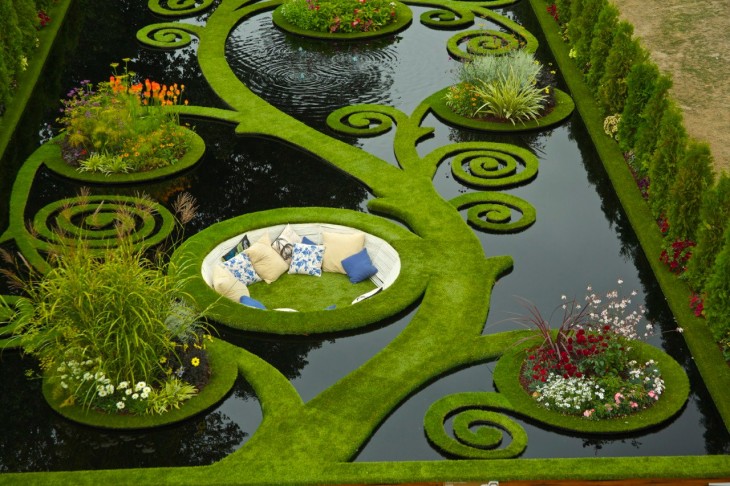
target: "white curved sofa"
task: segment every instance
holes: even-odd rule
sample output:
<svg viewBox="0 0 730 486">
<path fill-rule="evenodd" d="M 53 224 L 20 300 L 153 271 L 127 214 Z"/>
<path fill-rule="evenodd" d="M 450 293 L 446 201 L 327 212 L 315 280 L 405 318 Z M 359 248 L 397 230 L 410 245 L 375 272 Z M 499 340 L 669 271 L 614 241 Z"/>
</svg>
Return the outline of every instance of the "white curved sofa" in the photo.
<svg viewBox="0 0 730 486">
<path fill-rule="evenodd" d="M 348 234 L 360 232 L 365 233 L 365 246 L 377 273 L 370 278 L 377 288 L 355 299 L 353 303 L 368 297 L 390 286 L 399 275 L 401 266 L 399 255 L 389 243 L 378 237 L 358 229 L 341 225 L 325 223 L 293 223 L 289 226 L 301 237 L 306 237 L 318 244 L 322 244 L 322 232 Z M 266 231 L 269 235 L 272 242 L 278 237 L 287 225 L 282 224 L 253 230 L 232 237 L 220 243 L 203 259 L 201 270 L 202 277 L 211 288 L 213 288 L 213 267 L 221 262 L 221 257 L 231 250 L 246 234 L 252 243 L 259 240 Z"/>
</svg>

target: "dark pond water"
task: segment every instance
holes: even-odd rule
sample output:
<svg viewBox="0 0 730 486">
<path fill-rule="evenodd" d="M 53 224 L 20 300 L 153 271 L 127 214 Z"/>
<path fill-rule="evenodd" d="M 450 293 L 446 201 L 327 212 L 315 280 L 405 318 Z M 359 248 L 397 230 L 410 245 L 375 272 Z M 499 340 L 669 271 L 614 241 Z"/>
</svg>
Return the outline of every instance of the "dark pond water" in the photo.
<svg viewBox="0 0 730 486">
<path fill-rule="evenodd" d="M 538 208 L 538 223 L 519 235 L 479 235 L 487 255 L 512 254 L 515 269 L 495 286 L 485 334 L 514 327 L 504 320 L 521 309 L 514 296 L 526 297 L 543 309 L 553 309 L 562 294 L 581 298 L 587 284 L 602 292 L 613 289 L 620 277 L 626 290 L 635 289 L 662 331 L 651 339 L 686 367 L 693 386 L 689 403 L 673 421 L 650 432 L 618 438 L 568 436 L 525 422 L 530 442 L 524 457 L 559 457 L 720 454 L 730 452 L 730 439 L 703 385 L 643 255 L 608 182 L 582 124 L 577 115 L 556 129 L 516 136 L 494 136 L 449 128 L 429 115 L 423 125 L 436 127 L 435 136 L 418 146 L 422 155 L 449 142 L 485 140 L 505 142 L 532 149 L 540 158 L 540 173 L 533 183 L 512 191 Z M 268 13 L 243 22 L 228 41 L 227 56 L 242 80 L 257 93 L 282 110 L 324 131 L 323 120 L 331 110 L 354 103 L 387 103 L 409 114 L 424 98 L 451 83 L 457 63 L 448 56 L 444 43 L 454 32 L 430 30 L 417 23 L 395 37 L 358 44 L 333 44 L 290 38 L 272 27 Z M 255 431 L 262 416 L 254 393 L 242 379 L 227 399 L 204 416 L 153 432 L 118 433 L 78 426 L 55 415 L 41 398 L 38 381 L 28 380 L 23 372 L 36 366 L 13 351 L 0 355 L 0 419 L 6 426 L 0 440 L 0 471 L 61 470 L 210 464 L 241 446 Z M 363 210 L 371 194 L 353 179 L 326 164 L 274 141 L 234 137 L 231 127 L 191 119 L 209 147 L 202 164 L 177 178 L 149 186 L 117 189 L 91 188 L 96 193 L 145 191 L 165 203 L 184 190 L 194 194 L 200 205 L 199 214 L 187 229 L 187 235 L 239 214 L 277 207 L 319 205 Z M 145 1 L 95 2 L 80 0 L 74 9 L 37 97 L 1 167 L 0 227 L 7 225 L 9 187 L 16 169 L 47 133 L 45 123 L 53 123 L 58 99 L 81 79 L 102 80 L 109 75 L 109 63 L 128 56 L 134 58 L 134 70 L 159 80 L 185 82 L 192 104 L 222 106 L 204 82 L 195 60 L 195 45 L 172 53 L 141 49 L 133 38 L 138 28 L 156 21 L 147 13 Z M 284 339 L 221 330 L 221 336 L 264 357 L 289 378 L 306 402 L 363 363 L 407 326 L 418 304 L 401 315 L 355 335 Z M 492 364 L 480 364 L 440 378 L 413 395 L 384 422 L 357 457 L 356 461 L 436 460 L 444 459 L 428 445 L 423 433 L 422 419 L 430 403 L 447 394 L 463 391 L 492 391 Z M 76 194 L 79 186 L 42 171 L 36 179 L 26 217 L 53 200 Z M 391 133 L 375 139 L 345 140 L 394 163 Z M 440 167 L 435 185 L 446 199 L 468 190 L 452 180 L 448 167 Z M 539 38 L 539 30 L 525 2 L 500 12 L 518 20 Z M 545 63 L 551 59 L 543 47 L 538 54 Z M 415 19 L 424 10 L 414 7 Z"/>
</svg>

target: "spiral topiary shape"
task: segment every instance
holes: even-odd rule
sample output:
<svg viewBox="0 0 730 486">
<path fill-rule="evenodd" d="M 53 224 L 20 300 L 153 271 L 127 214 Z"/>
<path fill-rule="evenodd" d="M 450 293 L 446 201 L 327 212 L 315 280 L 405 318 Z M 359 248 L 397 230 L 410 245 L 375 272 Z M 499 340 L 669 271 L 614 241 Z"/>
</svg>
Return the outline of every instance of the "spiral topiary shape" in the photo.
<svg viewBox="0 0 730 486">
<path fill-rule="evenodd" d="M 185 16 L 201 12 L 208 8 L 213 4 L 214 0 L 148 0 L 148 8 L 157 15 L 170 17 L 177 16 Z"/>
<path fill-rule="evenodd" d="M 453 157 L 451 164 L 452 173 L 455 178 L 463 183 L 482 188 L 505 188 L 527 183 L 536 177 L 538 169 L 538 158 L 529 151 L 509 144 L 478 142 L 470 142 L 447 147 Z"/>
<path fill-rule="evenodd" d="M 459 33 L 450 38 L 447 42 L 447 50 L 453 57 L 462 60 L 470 60 L 476 55 L 487 55 L 485 54 L 500 55 L 505 54 L 520 47 L 519 39 L 510 33 L 492 30 L 471 30 Z M 463 44 L 466 49 L 461 49 Z"/>
<path fill-rule="evenodd" d="M 199 37 L 201 32 L 201 28 L 195 25 L 171 22 L 165 23 L 151 24 L 139 30 L 136 37 L 139 42 L 145 45 L 158 48 L 173 49 L 185 47 L 189 45 L 192 41 L 191 33 Z"/>
<path fill-rule="evenodd" d="M 433 447 L 450 456 L 475 459 L 491 459 L 514 458 L 523 452 L 527 444 L 527 434 L 520 425 L 505 415 L 487 409 L 497 409 L 510 410 L 511 406 L 498 393 L 464 393 L 446 396 L 431 405 L 424 419 L 424 426 L 426 434 Z M 453 437 L 445 430 L 445 422 L 453 416 Z M 503 442 L 506 432 L 511 438 L 510 443 L 501 449 L 497 449 Z"/>
<path fill-rule="evenodd" d="M 462 9 L 454 9 L 445 7 L 441 9 L 430 10 L 421 14 L 420 19 L 422 24 L 432 28 L 441 29 L 452 29 L 465 27 L 473 24 L 474 20 L 474 15 L 470 10 Z"/>
<path fill-rule="evenodd" d="M 120 234 L 131 240 L 135 248 L 148 247 L 159 243 L 169 236 L 175 224 L 175 218 L 166 208 L 144 197 L 135 197 L 109 195 L 105 196 L 82 196 L 60 200 L 47 205 L 38 212 L 33 219 L 32 230 L 35 238 L 34 247 L 48 251 L 54 249 L 61 245 L 73 244 L 81 240 L 91 248 L 108 248 L 116 245 Z"/>
<path fill-rule="evenodd" d="M 458 209 L 468 206 L 467 220 L 471 225 L 483 231 L 491 233 L 514 233 L 522 231 L 531 226 L 536 220 L 536 210 L 530 203 L 513 195 L 493 192 L 477 192 L 464 194 L 449 201 Z M 513 221 L 513 210 L 521 214 L 520 218 Z"/>
<path fill-rule="evenodd" d="M 328 126 L 335 131 L 345 134 L 361 137 L 371 137 L 378 136 L 389 131 L 393 127 L 393 122 L 398 123 L 406 118 L 405 114 L 394 108 L 380 105 L 364 105 L 347 106 L 334 111 L 328 116 L 326 121 Z"/>
</svg>

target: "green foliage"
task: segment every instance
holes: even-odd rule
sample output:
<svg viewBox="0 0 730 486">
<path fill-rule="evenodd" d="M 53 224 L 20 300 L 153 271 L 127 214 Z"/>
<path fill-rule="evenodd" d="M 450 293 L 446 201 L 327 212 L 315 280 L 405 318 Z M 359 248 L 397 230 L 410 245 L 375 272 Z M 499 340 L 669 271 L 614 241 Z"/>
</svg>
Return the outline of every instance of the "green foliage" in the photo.
<svg viewBox="0 0 730 486">
<path fill-rule="evenodd" d="M 148 405 L 147 412 L 161 415 L 173 409 L 179 409 L 182 403 L 196 395 L 198 391 L 195 387 L 176 378 L 171 378 L 159 389 L 151 391 L 148 401 Z"/>
<path fill-rule="evenodd" d="M 633 26 L 627 22 L 621 21 L 617 25 L 613 43 L 606 60 L 605 70 L 601 79 L 598 91 L 598 102 L 603 112 L 604 116 L 615 113 L 621 113 L 628 93 L 626 78 L 634 63 L 639 62 L 646 58 L 646 53 L 641 47 L 638 40 L 632 38 L 633 34 Z"/>
<path fill-rule="evenodd" d="M 650 159 L 648 174 L 650 181 L 650 203 L 653 214 L 656 218 L 666 215 L 670 202 L 670 188 L 673 186 L 679 161 L 684 155 L 688 139 L 687 133 L 684 127 L 682 113 L 675 103 L 670 103 L 663 115 L 660 123 L 656 149 Z"/>
<path fill-rule="evenodd" d="M 626 153 L 634 148 L 638 126 L 643 122 L 645 125 L 654 124 L 654 131 L 658 134 L 658 127 L 661 121 L 661 114 L 652 120 L 642 120 L 642 113 L 647 102 L 654 92 L 660 74 L 657 66 L 652 61 L 644 61 L 633 66 L 627 78 L 628 95 L 626 101 L 618 128 L 618 138 L 621 149 Z"/>
<path fill-rule="evenodd" d="M 639 171 L 646 174 L 653 153 L 656 149 L 658 141 L 661 122 L 664 113 L 667 109 L 669 102 L 669 90 L 672 85 L 671 79 L 665 75 L 660 75 L 655 79 L 655 83 L 649 97 L 642 110 L 636 129 L 634 146 L 635 164 Z"/>
<path fill-rule="evenodd" d="M 58 119 L 66 136 L 61 143 L 64 160 L 72 166 L 78 166 L 81 171 L 109 174 L 146 171 L 175 164 L 182 158 L 192 145 L 192 133 L 179 126 L 178 114 L 167 107 L 180 102 L 184 88 L 174 84 L 169 87 L 147 80 L 143 83 L 132 83 L 131 75 L 125 67 L 125 74 L 111 77 L 109 82 L 99 83 L 96 88 L 87 81 L 82 82 L 80 87 L 72 89 L 64 102 L 63 115 Z"/>
<path fill-rule="evenodd" d="M 18 26 L 22 35 L 22 42 L 21 44 L 23 53 L 27 56 L 36 46 L 37 34 L 37 29 L 39 25 L 38 11 L 34 0 L 12 0 L 18 19 Z"/>
<path fill-rule="evenodd" d="M 707 281 L 705 288 L 706 295 L 704 311 L 708 325 L 716 340 L 728 343 L 728 334 L 730 331 L 730 227 L 725 232 L 722 250 L 718 254 L 713 267 L 712 272 Z"/>
<path fill-rule="evenodd" d="M 619 14 L 618 10 L 612 3 L 604 2 L 592 32 L 592 40 L 590 45 L 589 62 L 590 66 L 586 78 L 586 82 L 593 92 L 597 92 L 601 80 L 605 70 L 605 65 L 614 37 L 619 18 Z"/>
<path fill-rule="evenodd" d="M 0 3 L 0 31 L 3 35 L 0 38 L 0 53 L 7 67 L 11 79 L 14 79 L 20 71 L 21 61 L 23 54 L 22 43 L 23 35 L 20 29 L 17 14 L 12 2 L 6 0 Z"/>
<path fill-rule="evenodd" d="M 547 86 L 543 88 L 538 87 L 538 78 L 542 72 L 542 67 L 533 54 L 520 50 L 502 56 L 488 55 L 475 57 L 473 61 L 463 64 L 458 74 L 461 83 L 449 89 L 445 94 L 446 105 L 459 115 L 467 117 L 491 117 L 512 122 L 534 120 L 540 115 L 544 108 L 551 88 Z"/>
<path fill-rule="evenodd" d="M 163 364 L 167 357 L 176 353 L 173 337 L 186 333 L 180 328 L 185 327 L 193 331 L 199 328 L 199 314 L 186 311 L 188 296 L 181 291 L 184 280 L 177 278 L 177 267 L 147 260 L 139 251 L 135 251 L 128 239 L 120 238 L 120 247 L 106 250 L 100 256 L 81 242 L 54 257 L 52 269 L 45 275 L 32 275 L 27 280 L 19 280 L 33 308 L 33 315 L 24 317 L 16 331 L 26 352 L 38 357 L 44 370 L 50 378 L 58 381 L 63 389 L 71 363 L 88 363 L 84 373 L 104 375 L 111 386 L 125 381 L 137 383 L 141 380 L 156 385 L 168 370 Z M 87 404 L 94 394 L 87 389 L 81 397 Z M 175 333 L 168 326 L 170 317 L 175 316 Z M 178 311 L 184 304 L 185 312 Z M 73 396 L 77 390 L 69 390 Z"/>
<path fill-rule="evenodd" d="M 713 166 L 711 153 L 707 143 L 690 140 L 685 155 L 679 160 L 676 176 L 670 190 L 670 202 L 667 216 L 669 221 L 669 234 L 671 239 L 696 241 L 696 235 L 700 221 L 700 210 L 704 193 L 713 183 Z"/>
<path fill-rule="evenodd" d="M 501 56 L 493 55 L 475 56 L 472 61 L 461 64 L 458 74 L 459 82 L 474 85 L 481 83 L 489 84 L 505 79 L 511 75 L 515 76 L 523 85 L 532 84 L 540 75 L 542 71 L 542 65 L 535 58 L 533 54 L 523 50 L 517 50 Z"/>
<path fill-rule="evenodd" d="M 715 186 L 705 192 L 700 212 L 700 225 L 697 234 L 697 244 L 692 253 L 692 257 L 689 261 L 687 270 L 684 276 L 695 291 L 699 293 L 703 290 L 705 283 L 713 268 L 716 257 L 723 247 L 725 233 L 730 224 L 730 176 L 723 172 L 720 178 Z"/>
<path fill-rule="evenodd" d="M 579 22 L 576 22 L 581 16 L 584 6 L 585 0 L 570 0 L 570 12 L 569 19 L 566 19 L 567 25 L 566 32 L 571 45 L 575 46 L 583 33 L 578 27 Z M 560 9 L 558 13 L 560 14 Z"/>
<path fill-rule="evenodd" d="M 396 20 L 396 5 L 393 1 L 385 0 L 288 0 L 282 7 L 281 12 L 284 18 L 301 29 L 320 32 L 341 33 L 366 32 L 376 31 Z"/>
<path fill-rule="evenodd" d="M 508 77 L 493 83 L 484 83 L 475 87 L 473 93 L 478 97 L 481 104 L 475 112 L 475 116 L 492 116 L 499 119 L 508 120 L 513 124 L 517 121 L 523 122 L 530 120 L 536 120 L 542 111 L 547 92 L 533 84 L 525 84 L 515 74 L 511 73 Z"/>
<path fill-rule="evenodd" d="M 590 66 L 591 56 L 591 48 L 595 31 L 595 27 L 599 14 L 608 3 L 607 0 L 583 0 L 583 7 L 579 16 L 571 15 L 571 27 L 581 31 L 580 38 L 573 43 L 576 51 L 576 62 L 578 66 L 582 71 L 587 72 Z"/>
<path fill-rule="evenodd" d="M 562 25 L 568 24 L 571 20 L 571 4 L 573 0 L 556 0 L 555 5 L 557 6 L 557 10 L 559 21 Z"/>
</svg>

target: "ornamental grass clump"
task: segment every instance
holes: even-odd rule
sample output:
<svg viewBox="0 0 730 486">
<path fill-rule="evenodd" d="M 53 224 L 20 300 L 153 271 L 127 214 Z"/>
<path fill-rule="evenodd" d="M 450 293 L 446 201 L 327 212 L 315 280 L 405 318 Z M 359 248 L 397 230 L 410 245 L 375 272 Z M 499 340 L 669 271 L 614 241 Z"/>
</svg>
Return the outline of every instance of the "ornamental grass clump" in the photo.
<svg viewBox="0 0 730 486">
<path fill-rule="evenodd" d="M 450 87 L 445 94 L 446 105 L 458 115 L 477 119 L 481 118 L 498 121 L 521 122 L 538 119 L 554 106 L 554 71 L 545 69 L 529 52 L 518 50 L 501 56 L 493 55 L 476 56 L 472 61 L 462 64 L 458 74 L 458 84 Z"/>
<path fill-rule="evenodd" d="M 284 18 L 300 29 L 317 32 L 342 33 L 352 33 L 376 31 L 397 20 L 396 3 L 388 0 L 288 0 L 282 7 L 281 12 Z"/>
<path fill-rule="evenodd" d="M 562 296 L 563 317 L 559 327 L 555 330 L 534 305 L 527 305 L 528 317 L 515 317 L 514 321 L 537 329 L 538 345 L 528 349 L 521 371 L 521 383 L 537 402 L 545 408 L 565 414 L 582 416 L 588 419 L 603 419 L 624 416 L 650 407 L 660 398 L 665 388 L 658 365 L 654 360 L 643 361 L 635 348 L 635 341 L 652 333 L 653 325 L 648 323 L 642 333 L 638 331 L 644 316 L 643 306 L 631 310 L 632 298 L 637 292 L 631 292 L 631 297 L 622 297 L 616 289 L 601 298 L 589 287 L 584 306 Z"/>
<path fill-rule="evenodd" d="M 159 258 L 151 259 L 135 247 L 120 229 L 116 247 L 102 250 L 90 248 L 82 239 L 50 256 L 51 269 L 43 275 L 30 270 L 26 277 L 15 277 L 14 284 L 23 291 L 28 311 L 14 316 L 15 334 L 24 352 L 37 358 L 45 377 L 54 388 L 55 398 L 64 403 L 107 412 L 138 413 L 160 413 L 179 406 L 206 384 L 210 375 L 205 342 L 212 340 L 201 313 L 190 303 L 194 300 L 183 291 L 185 280 L 179 277 L 181 269 Z"/>
<path fill-rule="evenodd" d="M 146 171 L 174 164 L 181 159 L 192 145 L 192 133 L 180 125 L 178 115 L 172 106 L 188 102 L 182 99 L 185 87 L 176 83 L 169 86 L 147 79 L 142 82 L 137 82 L 135 73 L 128 70 L 125 63 L 123 74 L 111 76 L 108 82 L 102 82 L 94 86 L 88 79 L 81 82 L 80 87 L 72 89 L 63 102 L 62 115 L 57 120 L 61 125 L 64 136 L 61 141 L 62 155 L 66 162 L 82 171 L 108 174 Z M 117 62 L 111 65 L 116 70 Z"/>
</svg>

